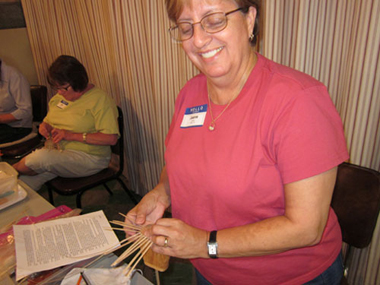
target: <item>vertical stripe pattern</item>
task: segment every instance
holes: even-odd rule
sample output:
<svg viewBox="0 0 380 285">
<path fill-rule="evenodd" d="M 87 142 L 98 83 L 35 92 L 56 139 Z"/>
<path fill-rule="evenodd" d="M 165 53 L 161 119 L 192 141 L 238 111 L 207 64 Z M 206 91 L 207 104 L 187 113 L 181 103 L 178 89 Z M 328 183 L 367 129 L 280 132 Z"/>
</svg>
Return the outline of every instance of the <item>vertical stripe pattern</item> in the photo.
<svg viewBox="0 0 380 285">
<path fill-rule="evenodd" d="M 164 141 L 174 110 L 174 101 L 180 89 L 188 79 L 198 73 L 183 52 L 180 45 L 172 43 L 167 31 L 170 25 L 163 1 L 141 0 L 114 0 L 110 1 L 96 0 L 22 0 L 28 33 L 36 66 L 39 83 L 47 85 L 46 75 L 49 65 L 61 54 L 73 55 L 83 63 L 88 71 L 91 82 L 108 92 L 125 113 L 126 168 L 124 174 L 128 177 L 132 188 L 139 194 L 144 194 L 153 188 L 158 181 L 161 170 L 164 164 Z"/>
<path fill-rule="evenodd" d="M 163 0 L 22 0 L 29 38 L 40 84 L 47 85 L 46 71 L 55 58 L 62 54 L 68 54 L 77 57 L 86 67 L 92 82 L 109 93 L 125 113 L 126 168 L 124 174 L 128 177 L 132 188 L 141 195 L 147 192 L 157 183 L 161 169 L 164 164 L 164 141 L 174 109 L 174 102 L 178 92 L 188 79 L 197 74 L 197 70 L 186 57 L 180 46 L 171 42 L 167 30 L 169 25 Z M 323 0 L 263 0 L 262 23 L 260 49 L 264 56 L 309 74 L 321 81 L 326 85 L 343 121 L 352 163 L 380 170 L 380 54 L 380 34 L 379 30 L 380 0 L 353 1 Z M 380 284 L 379 264 L 380 256 L 380 229 L 377 227 L 371 246 L 365 250 L 355 250 L 349 280 L 353 284 Z"/>
<path fill-rule="evenodd" d="M 352 1 L 324 0 L 263 0 L 265 14 L 264 19 L 262 53 L 275 61 L 294 68 L 311 75 L 325 84 L 342 118 L 351 162 L 380 171 L 380 35 L 380 0 Z M 355 249 L 353 253 L 354 258 L 350 267 L 349 284 L 380 284 L 380 229 L 378 224 L 372 242 L 369 248 L 361 250 Z"/>
</svg>

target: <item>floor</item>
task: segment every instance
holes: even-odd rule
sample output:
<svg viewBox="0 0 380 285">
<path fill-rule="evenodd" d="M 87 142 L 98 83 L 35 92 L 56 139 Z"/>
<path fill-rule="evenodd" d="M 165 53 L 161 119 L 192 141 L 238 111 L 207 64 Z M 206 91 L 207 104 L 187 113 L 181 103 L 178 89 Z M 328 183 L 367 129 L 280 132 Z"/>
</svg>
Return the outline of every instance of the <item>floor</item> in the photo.
<svg viewBox="0 0 380 285">
<path fill-rule="evenodd" d="M 121 220 L 125 219 L 118 213 L 126 213 L 135 206 L 118 182 L 116 180 L 108 183 L 107 184 L 114 194 L 110 196 L 103 186 L 100 186 L 90 190 L 83 194 L 82 199 L 82 214 L 100 210 L 103 210 L 108 220 Z M 159 273 L 159 283 L 156 279 L 154 270 L 144 265 L 141 261 L 138 266 L 143 271 L 143 275 L 154 284 L 173 285 L 191 285 L 195 284 L 194 270 L 189 261 L 175 258 L 170 259 L 169 267 L 165 272 Z M 75 196 L 61 196 L 55 195 L 54 198 L 55 206 L 65 205 L 73 209 L 76 208 Z M 43 187 L 39 192 L 39 194 L 48 200 L 48 192 L 46 187 Z M 119 241 L 126 237 L 123 232 L 115 231 L 119 239 Z M 137 200 L 141 199 L 141 196 L 136 195 Z M 122 252 L 114 252 L 118 255 Z M 119 251 L 125 251 L 123 249 Z"/>
</svg>

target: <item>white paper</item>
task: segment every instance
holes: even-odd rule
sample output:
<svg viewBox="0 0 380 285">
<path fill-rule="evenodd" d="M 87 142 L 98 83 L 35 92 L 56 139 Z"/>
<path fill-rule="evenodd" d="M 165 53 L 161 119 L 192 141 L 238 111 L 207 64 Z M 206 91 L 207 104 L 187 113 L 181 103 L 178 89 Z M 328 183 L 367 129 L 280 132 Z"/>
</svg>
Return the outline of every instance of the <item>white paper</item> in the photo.
<svg viewBox="0 0 380 285">
<path fill-rule="evenodd" d="M 96 212 L 78 216 L 53 220 L 30 225 L 17 225 L 13 226 L 14 231 L 16 254 L 16 279 L 17 281 L 24 277 L 33 273 L 55 268 L 99 255 L 118 246 L 119 241 L 107 220 L 102 210 Z"/>
<path fill-rule="evenodd" d="M 126 277 L 123 271 L 126 267 L 126 265 L 120 267 L 114 268 L 73 268 L 65 277 L 62 281 L 60 285 L 68 285 L 77 284 L 79 277 L 81 272 L 88 282 L 89 284 L 94 285 L 102 285 L 106 284 L 119 285 L 130 285 L 131 277 Z M 86 283 L 86 281 L 82 280 L 81 285 Z M 136 271 L 134 270 L 132 274 Z"/>
</svg>

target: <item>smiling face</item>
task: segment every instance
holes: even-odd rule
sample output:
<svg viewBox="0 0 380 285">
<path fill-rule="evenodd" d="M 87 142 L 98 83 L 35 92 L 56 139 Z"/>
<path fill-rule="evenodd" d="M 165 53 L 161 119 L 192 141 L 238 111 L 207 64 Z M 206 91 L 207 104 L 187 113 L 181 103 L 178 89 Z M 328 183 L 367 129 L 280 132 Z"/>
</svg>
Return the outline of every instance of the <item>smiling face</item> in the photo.
<svg viewBox="0 0 380 285">
<path fill-rule="evenodd" d="M 243 76 L 252 55 L 252 48 L 249 42 L 249 37 L 253 29 L 255 17 L 255 10 L 252 6 L 247 13 L 237 12 L 231 14 L 227 16 L 227 27 L 222 31 L 212 34 L 205 32 L 199 24 L 195 24 L 193 37 L 181 43 L 183 48 L 189 58 L 197 67 L 202 72 L 211 80 L 221 80 L 227 84 L 234 81 L 236 77 Z M 189 0 L 185 5 L 182 12 L 177 20 L 177 24 L 182 21 L 196 23 L 209 14 L 217 12 L 222 12 L 227 13 L 238 8 L 237 4 L 232 0 L 221 0 L 217 1 L 205 0 Z"/>
</svg>

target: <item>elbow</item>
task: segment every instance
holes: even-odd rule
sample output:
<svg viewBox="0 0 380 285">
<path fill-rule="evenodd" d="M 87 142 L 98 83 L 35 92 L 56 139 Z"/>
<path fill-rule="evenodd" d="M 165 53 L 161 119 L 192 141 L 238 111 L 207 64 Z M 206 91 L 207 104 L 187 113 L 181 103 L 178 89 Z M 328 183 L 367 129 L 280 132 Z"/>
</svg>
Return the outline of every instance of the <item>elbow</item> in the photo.
<svg viewBox="0 0 380 285">
<path fill-rule="evenodd" d="M 317 233 L 313 235 L 312 234 L 309 238 L 309 241 L 308 246 L 313 246 L 319 244 L 322 238 L 322 233 Z"/>
<path fill-rule="evenodd" d="M 111 144 L 112 146 L 117 144 L 118 140 L 118 135 L 113 135 L 113 136 L 110 142 L 110 146 Z"/>
<path fill-rule="evenodd" d="M 310 227 L 308 230 L 304 232 L 301 236 L 303 236 L 302 241 L 302 247 L 313 246 L 319 244 L 322 238 L 324 227 L 323 229 L 317 228 L 310 229 Z"/>
</svg>

